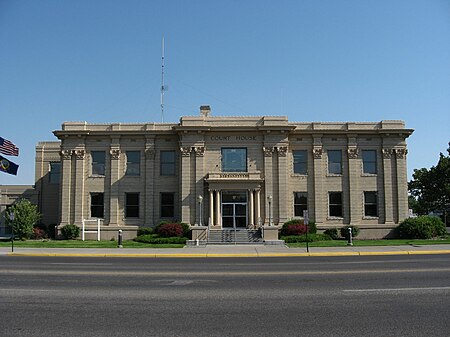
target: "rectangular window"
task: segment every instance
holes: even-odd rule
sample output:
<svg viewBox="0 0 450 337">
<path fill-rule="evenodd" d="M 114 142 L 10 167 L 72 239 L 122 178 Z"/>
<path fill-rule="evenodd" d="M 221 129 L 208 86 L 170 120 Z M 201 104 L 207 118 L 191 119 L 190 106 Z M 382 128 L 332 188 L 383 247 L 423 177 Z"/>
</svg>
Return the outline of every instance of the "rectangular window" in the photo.
<svg viewBox="0 0 450 337">
<path fill-rule="evenodd" d="M 305 150 L 296 150 L 294 151 L 293 152 L 293 170 L 295 174 L 302 174 L 306 175 L 307 173 L 307 151 Z"/>
<path fill-rule="evenodd" d="M 125 193 L 125 217 L 128 218 L 139 218 L 139 193 Z"/>
<path fill-rule="evenodd" d="M 378 217 L 377 193 L 378 192 L 371 192 L 373 191 L 367 192 L 368 191 L 364 192 L 364 215 L 367 217 Z"/>
<path fill-rule="evenodd" d="M 342 192 L 329 192 L 329 216 L 332 217 L 341 217 L 343 216 L 342 207 Z"/>
<path fill-rule="evenodd" d="M 161 193 L 161 217 L 164 218 L 173 218 L 174 216 L 174 193 Z"/>
<path fill-rule="evenodd" d="M 376 174 L 377 172 L 377 165 L 376 150 L 363 150 L 362 152 L 363 166 L 363 173 L 368 174 Z"/>
<path fill-rule="evenodd" d="M 105 174 L 105 151 L 93 151 L 91 152 L 92 162 L 92 175 L 99 175 L 104 176 Z"/>
<path fill-rule="evenodd" d="M 59 162 L 51 162 L 50 164 L 49 179 L 49 183 L 54 184 L 59 184 L 60 182 L 61 163 Z"/>
<path fill-rule="evenodd" d="M 247 172 L 247 148 L 221 148 L 222 160 L 222 172 Z"/>
<path fill-rule="evenodd" d="M 104 218 L 104 193 L 91 193 L 91 218 Z"/>
<path fill-rule="evenodd" d="M 139 176 L 140 174 L 140 151 L 126 151 L 127 164 L 126 169 L 126 173 L 124 174 L 131 176 Z"/>
<path fill-rule="evenodd" d="M 342 174 L 342 154 L 341 150 L 329 150 L 327 151 L 328 161 L 328 173 L 331 174 Z"/>
<path fill-rule="evenodd" d="M 163 175 L 175 175 L 175 151 L 161 151 L 160 154 L 160 174 Z"/>
<path fill-rule="evenodd" d="M 308 209 L 307 208 L 307 192 L 294 192 L 294 216 L 299 217 L 303 217 L 303 211 Z"/>
</svg>

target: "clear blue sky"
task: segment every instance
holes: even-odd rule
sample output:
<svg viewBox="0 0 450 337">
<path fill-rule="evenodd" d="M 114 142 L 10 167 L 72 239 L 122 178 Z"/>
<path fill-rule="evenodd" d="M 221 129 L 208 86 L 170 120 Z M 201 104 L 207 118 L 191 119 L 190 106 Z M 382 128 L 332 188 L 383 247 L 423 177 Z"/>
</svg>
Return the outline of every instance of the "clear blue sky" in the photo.
<svg viewBox="0 0 450 337">
<path fill-rule="evenodd" d="M 385 119 L 401 119 L 416 132 L 409 138 L 408 170 L 410 179 L 413 168 L 429 167 L 437 163 L 439 152 L 445 153 L 450 137 L 450 0 L 366 0 L 297 0 L 289 1 L 235 0 L 205 1 L 67 0 L 0 0 L 0 136 L 16 143 L 21 151 L 20 158 L 8 157 L 20 165 L 18 177 L 0 173 L 0 184 L 34 184 L 35 146 L 39 140 L 55 140 L 51 131 L 59 129 L 63 121 L 87 121 L 92 123 L 161 121 L 159 101 L 161 54 L 161 38 L 164 33 L 166 41 L 166 83 L 169 87 L 166 97 L 165 122 L 177 122 L 182 115 L 196 115 L 201 104 L 211 104 L 213 115 L 287 115 L 291 121 L 379 121 Z"/>
</svg>

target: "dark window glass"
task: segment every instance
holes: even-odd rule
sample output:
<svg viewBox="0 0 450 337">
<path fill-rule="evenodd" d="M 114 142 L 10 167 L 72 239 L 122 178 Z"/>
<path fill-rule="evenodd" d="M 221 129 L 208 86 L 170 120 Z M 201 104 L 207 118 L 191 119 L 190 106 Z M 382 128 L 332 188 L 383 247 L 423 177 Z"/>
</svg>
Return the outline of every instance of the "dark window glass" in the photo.
<svg viewBox="0 0 450 337">
<path fill-rule="evenodd" d="M 299 217 L 303 217 L 303 211 L 308 209 L 307 208 L 307 193 L 305 192 L 294 192 L 294 216 Z"/>
<path fill-rule="evenodd" d="M 125 210 L 125 217 L 128 218 L 138 218 L 139 216 L 139 193 L 126 193 L 125 196 L 125 203 L 126 201 Z"/>
<path fill-rule="evenodd" d="M 373 217 L 377 217 L 378 215 L 377 194 L 377 192 L 364 192 L 364 211 L 365 216 Z"/>
<path fill-rule="evenodd" d="M 91 193 L 91 217 L 94 218 L 103 218 L 104 216 L 104 194 L 102 193 Z"/>
<path fill-rule="evenodd" d="M 174 193 L 161 193 L 161 217 L 166 218 L 173 218 L 174 216 Z"/>
<path fill-rule="evenodd" d="M 363 150 L 362 152 L 363 166 L 363 173 L 372 174 L 376 174 L 377 172 L 376 150 Z"/>
<path fill-rule="evenodd" d="M 342 154 L 341 150 L 329 150 L 327 151 L 328 161 L 328 173 L 333 174 L 342 174 Z"/>
<path fill-rule="evenodd" d="M 329 192 L 329 216 L 334 217 L 342 217 L 343 213 L 342 212 L 342 192 Z"/>
<path fill-rule="evenodd" d="M 293 167 L 294 173 L 299 174 L 307 174 L 307 151 L 305 150 L 295 150 L 297 151 L 293 151 Z"/>
<path fill-rule="evenodd" d="M 222 172 L 247 172 L 247 148 L 222 148 Z"/>
<path fill-rule="evenodd" d="M 175 175 L 175 151 L 161 151 L 160 154 L 160 169 L 161 175 Z"/>
<path fill-rule="evenodd" d="M 60 181 L 61 163 L 59 162 L 52 162 L 51 164 L 50 162 L 49 181 L 50 183 L 54 184 L 58 184 Z"/>
<path fill-rule="evenodd" d="M 127 162 L 126 171 L 126 175 L 129 175 L 136 176 L 140 175 L 140 152 L 138 151 L 126 151 Z"/>
<path fill-rule="evenodd" d="M 93 151 L 91 152 L 92 162 L 92 175 L 105 175 L 105 151 Z"/>
</svg>

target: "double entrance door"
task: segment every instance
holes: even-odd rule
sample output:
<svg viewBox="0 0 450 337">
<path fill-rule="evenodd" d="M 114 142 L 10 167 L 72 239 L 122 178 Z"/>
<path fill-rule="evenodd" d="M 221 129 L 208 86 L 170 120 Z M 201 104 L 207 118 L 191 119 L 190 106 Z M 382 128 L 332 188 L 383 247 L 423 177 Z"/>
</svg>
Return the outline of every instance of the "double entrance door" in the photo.
<svg viewBox="0 0 450 337">
<path fill-rule="evenodd" d="M 246 228 L 247 224 L 247 191 L 222 191 L 222 206 L 221 204 L 222 212 L 222 228 Z"/>
</svg>

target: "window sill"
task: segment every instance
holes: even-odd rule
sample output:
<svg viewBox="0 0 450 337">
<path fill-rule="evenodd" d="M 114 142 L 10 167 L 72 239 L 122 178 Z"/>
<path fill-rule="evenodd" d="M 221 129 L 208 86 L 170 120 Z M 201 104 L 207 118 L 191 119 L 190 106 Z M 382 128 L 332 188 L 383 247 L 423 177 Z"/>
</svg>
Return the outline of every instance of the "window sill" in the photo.
<svg viewBox="0 0 450 337">
<path fill-rule="evenodd" d="M 363 216 L 363 220 L 379 220 L 379 217 L 377 216 Z"/>
<path fill-rule="evenodd" d="M 327 220 L 342 220 L 345 218 L 341 217 L 333 216 L 329 216 L 328 215 Z"/>
<path fill-rule="evenodd" d="M 105 175 L 90 175 L 89 178 L 95 178 L 96 179 L 101 178 L 105 178 Z"/>
<path fill-rule="evenodd" d="M 377 176 L 376 172 L 375 174 L 369 173 L 362 173 L 361 176 L 364 177 L 377 177 Z"/>
<path fill-rule="evenodd" d="M 341 177 L 344 175 L 342 174 L 337 174 L 331 173 L 327 173 L 326 176 L 329 177 Z"/>
</svg>

